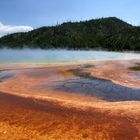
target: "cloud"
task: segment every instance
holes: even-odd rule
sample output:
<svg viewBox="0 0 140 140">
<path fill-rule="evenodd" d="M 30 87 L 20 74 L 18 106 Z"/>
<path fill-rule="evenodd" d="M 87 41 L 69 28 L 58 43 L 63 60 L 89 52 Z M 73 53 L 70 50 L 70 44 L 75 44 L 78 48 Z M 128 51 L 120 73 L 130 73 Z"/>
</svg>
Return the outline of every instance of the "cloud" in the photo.
<svg viewBox="0 0 140 140">
<path fill-rule="evenodd" d="M 23 26 L 9 25 L 5 25 L 0 22 L 0 37 L 8 34 L 20 32 L 27 32 L 33 30 L 33 27 L 29 26 Z"/>
</svg>

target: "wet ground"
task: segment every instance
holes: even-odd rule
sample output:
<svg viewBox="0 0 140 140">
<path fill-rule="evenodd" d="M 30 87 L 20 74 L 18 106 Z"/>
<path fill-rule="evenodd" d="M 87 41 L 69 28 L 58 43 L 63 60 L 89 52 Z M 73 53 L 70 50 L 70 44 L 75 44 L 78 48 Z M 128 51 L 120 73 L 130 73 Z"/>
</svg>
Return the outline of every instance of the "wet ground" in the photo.
<svg viewBox="0 0 140 140">
<path fill-rule="evenodd" d="M 140 139 L 140 108 L 139 110 L 140 102 L 140 77 L 139 79 L 140 71 L 138 70 L 132 69 L 132 67 L 136 67 L 140 60 L 127 60 L 123 61 L 117 60 L 111 61 L 97 61 L 92 63 L 62 66 L 43 66 L 32 68 L 20 68 L 22 67 L 3 69 L 1 67 L 0 74 L 0 138 L 5 139 L 11 138 L 12 139 L 38 139 L 42 140 L 47 138 L 49 140 L 58 139 L 63 140 L 72 139 L 81 140 L 79 139 L 96 140 L 136 140 Z M 17 134 L 14 134 L 16 130 Z"/>
</svg>

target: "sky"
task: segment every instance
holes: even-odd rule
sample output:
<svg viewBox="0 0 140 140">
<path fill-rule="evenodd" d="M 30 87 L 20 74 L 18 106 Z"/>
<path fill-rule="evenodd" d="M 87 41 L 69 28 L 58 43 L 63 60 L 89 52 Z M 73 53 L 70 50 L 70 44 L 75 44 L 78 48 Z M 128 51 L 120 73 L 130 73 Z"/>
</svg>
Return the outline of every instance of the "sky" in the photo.
<svg viewBox="0 0 140 140">
<path fill-rule="evenodd" d="M 19 32 L 23 31 L 24 32 L 32 30 L 32 29 L 44 26 L 57 25 L 55 24 L 60 23 L 68 21 L 76 21 L 92 19 L 104 17 L 117 17 L 131 24 L 136 25 L 140 25 L 140 0 L 0 0 L 0 36 L 11 33 L 15 32 Z"/>
</svg>

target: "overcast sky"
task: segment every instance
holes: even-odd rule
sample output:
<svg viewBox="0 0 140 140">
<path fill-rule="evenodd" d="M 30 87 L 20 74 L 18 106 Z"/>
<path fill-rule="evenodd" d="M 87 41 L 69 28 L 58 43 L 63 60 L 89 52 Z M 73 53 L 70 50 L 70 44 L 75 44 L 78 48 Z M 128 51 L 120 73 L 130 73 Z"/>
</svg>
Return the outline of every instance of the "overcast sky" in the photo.
<svg viewBox="0 0 140 140">
<path fill-rule="evenodd" d="M 94 18 L 106 17 L 113 16 L 120 18 L 134 25 L 140 25 L 140 0 L 0 0 L 0 36 L 6 34 L 14 32 L 24 31 L 28 31 L 41 26 L 55 25 L 57 23 L 61 23 L 65 21 L 73 21 L 86 20 Z"/>
</svg>

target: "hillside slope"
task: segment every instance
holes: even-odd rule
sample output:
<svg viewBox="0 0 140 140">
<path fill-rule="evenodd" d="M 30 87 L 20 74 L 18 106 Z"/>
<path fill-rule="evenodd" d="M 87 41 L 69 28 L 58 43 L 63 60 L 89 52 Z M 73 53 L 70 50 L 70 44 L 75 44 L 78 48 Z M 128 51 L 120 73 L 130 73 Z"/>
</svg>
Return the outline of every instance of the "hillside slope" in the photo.
<svg viewBox="0 0 140 140">
<path fill-rule="evenodd" d="M 121 50 L 140 50 L 140 27 L 135 27 L 117 18 L 113 17 L 108 17 L 110 18 L 104 18 L 86 21 L 78 22 L 70 22 L 64 23 L 60 25 L 48 27 L 43 27 L 39 28 L 27 33 L 17 33 L 5 36 L 1 38 L 0 39 L 0 47 L 19 48 L 25 47 L 36 48 L 41 48 L 45 49 L 50 48 L 57 48 L 78 49 L 99 49 L 116 50 L 120 51 Z"/>
</svg>

